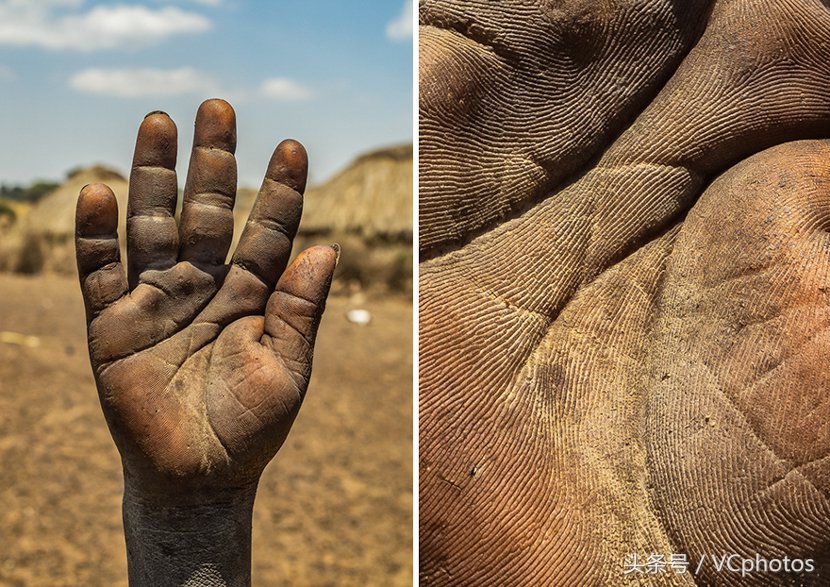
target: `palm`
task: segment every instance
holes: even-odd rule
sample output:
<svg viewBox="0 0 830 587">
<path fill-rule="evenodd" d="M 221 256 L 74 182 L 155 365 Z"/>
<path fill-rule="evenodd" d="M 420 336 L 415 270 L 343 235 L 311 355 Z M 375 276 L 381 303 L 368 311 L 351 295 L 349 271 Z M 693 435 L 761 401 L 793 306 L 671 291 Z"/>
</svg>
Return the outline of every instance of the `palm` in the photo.
<svg viewBox="0 0 830 587">
<path fill-rule="evenodd" d="M 113 422 L 119 421 L 118 437 L 128 451 L 140 451 L 152 464 L 154 470 L 198 479 L 210 472 L 211 481 L 247 480 L 252 465 L 264 465 L 282 443 L 300 406 L 307 382 L 302 372 L 309 369 L 304 365 L 287 366 L 279 354 L 274 352 L 263 332 L 263 318 L 255 317 L 237 321 L 219 332 L 198 334 L 199 326 L 188 326 L 155 346 L 110 364 L 100 373 L 99 383 L 107 399 L 104 405 Z M 148 403 L 165 416 L 148 420 L 144 411 Z"/>
<path fill-rule="evenodd" d="M 556 34 L 534 36 L 551 21 L 517 12 L 498 22 L 498 8 L 430 0 L 422 3 L 422 137 L 420 317 L 421 327 L 420 419 L 422 576 L 439 585 L 461 577 L 483 585 L 511 584 L 518 577 L 537 584 L 618 583 L 625 554 L 743 552 L 819 558 L 830 521 L 826 463 L 830 451 L 824 390 L 828 373 L 815 363 L 825 352 L 827 267 L 823 257 L 828 146 L 816 142 L 793 143 L 738 162 L 774 144 L 825 134 L 830 127 L 829 13 L 817 3 L 765 2 L 762 15 L 752 2 L 716 2 L 699 41 L 694 31 L 706 11 L 703 3 L 689 2 L 658 14 L 677 21 L 642 32 L 632 15 L 587 5 L 559 10 Z M 570 58 L 577 26 L 616 32 L 575 74 L 561 65 Z M 458 102 L 449 90 L 479 74 L 490 90 Z M 524 142 L 498 158 L 505 135 Z M 658 2 L 638 17 L 656 18 Z M 693 580 L 668 574 L 653 580 Z"/>
<path fill-rule="evenodd" d="M 305 176 L 305 155 L 300 145 L 287 140 L 277 148 L 245 231 L 230 263 L 225 264 L 233 226 L 231 213 L 236 180 L 234 156 L 235 132 L 232 109 L 222 101 L 208 101 L 200 109 L 181 219 L 175 220 L 175 127 L 166 115 L 150 114 L 139 133 L 131 181 L 128 220 L 129 281 L 118 264 L 113 196 L 105 186 L 89 186 L 82 191 L 78 209 L 78 255 L 88 314 L 91 359 L 104 411 L 125 463 L 125 472 L 155 490 L 242 486 L 254 482 L 285 439 L 305 394 L 311 367 L 314 337 L 325 300 L 336 255 L 331 247 L 317 247 L 304 252 L 286 269 L 291 243 L 299 219 Z"/>
</svg>

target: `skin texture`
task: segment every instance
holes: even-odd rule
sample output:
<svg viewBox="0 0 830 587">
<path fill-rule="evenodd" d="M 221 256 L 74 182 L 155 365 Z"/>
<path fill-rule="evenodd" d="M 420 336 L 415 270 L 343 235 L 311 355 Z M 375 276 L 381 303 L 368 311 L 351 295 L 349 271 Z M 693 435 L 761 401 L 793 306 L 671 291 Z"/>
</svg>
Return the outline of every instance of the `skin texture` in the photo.
<svg viewBox="0 0 830 587">
<path fill-rule="evenodd" d="M 816 139 L 830 136 L 830 6 L 819 0 L 647 2 L 464 2 L 421 0 L 420 5 L 420 515 L 420 578 L 425 585 L 825 585 L 830 579 L 830 404 L 826 396 L 830 275 L 830 143 Z M 693 575 L 701 555 L 731 555 L 814 559 L 813 573 L 717 573 L 709 560 Z M 685 574 L 623 575 L 625 557 L 684 554 L 692 564 Z"/>
<path fill-rule="evenodd" d="M 314 343 L 339 250 L 329 246 L 309 248 L 288 264 L 292 241 L 300 219 L 307 169 L 306 152 L 297 141 L 285 140 L 275 149 L 254 207 L 232 260 L 226 264 L 233 228 L 232 211 L 236 192 L 235 113 L 223 100 L 208 100 L 199 107 L 181 215 L 177 220 L 176 127 L 166 113 L 149 113 L 139 129 L 131 174 L 127 226 L 128 264 L 125 272 L 120 260 L 116 199 L 107 185 L 93 184 L 82 188 L 77 205 L 76 246 L 81 285 L 86 307 L 90 356 L 104 414 L 122 458 L 125 480 L 124 517 L 130 585 L 250 585 L 251 512 L 259 476 L 282 445 L 302 403 L 310 377 Z"/>
</svg>

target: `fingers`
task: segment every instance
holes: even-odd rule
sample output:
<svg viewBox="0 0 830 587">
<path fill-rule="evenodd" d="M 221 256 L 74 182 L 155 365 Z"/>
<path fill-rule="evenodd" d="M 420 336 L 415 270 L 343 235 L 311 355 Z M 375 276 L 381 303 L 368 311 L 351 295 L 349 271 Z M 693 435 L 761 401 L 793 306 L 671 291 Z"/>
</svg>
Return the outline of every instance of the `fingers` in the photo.
<svg viewBox="0 0 830 587">
<path fill-rule="evenodd" d="M 130 289 L 135 288 L 143 271 L 147 269 L 162 269 L 171 267 L 176 263 L 178 251 L 178 235 L 175 213 L 177 198 L 177 182 L 175 170 L 177 147 L 177 128 L 167 114 L 154 111 L 146 116 L 139 129 L 130 178 L 127 221 L 128 259 L 128 273 Z"/>
<path fill-rule="evenodd" d="M 102 184 L 91 184 L 84 187 L 80 192 L 76 210 L 76 254 L 82 292 L 85 303 L 88 323 L 104 309 L 127 293 L 127 282 L 120 260 L 120 253 L 117 233 L 118 219 L 118 210 L 116 198 L 110 188 Z"/>
<path fill-rule="evenodd" d="M 307 169 L 307 154 L 302 145 L 294 140 L 285 140 L 277 146 L 271 158 L 265 178 L 240 240 L 232 262 L 254 274 L 271 289 L 286 266 L 302 212 L 302 194 L 305 188 Z"/>
<path fill-rule="evenodd" d="M 311 361 L 318 326 L 323 313 L 332 278 L 339 256 L 339 246 L 315 246 L 302 252 L 284 272 L 268 302 L 265 318 L 263 343 L 278 348 L 289 368 L 306 378 L 310 375 Z"/>
<path fill-rule="evenodd" d="M 141 282 L 123 301 L 107 311 L 107 320 L 94 325 L 90 328 L 89 337 L 90 349 L 97 364 L 108 363 L 128 357 L 167 340 L 193 323 L 194 319 L 212 298 L 217 288 L 214 276 L 189 263 L 180 263 L 165 271 L 149 270 L 142 274 Z M 199 335 L 195 332 L 191 332 L 191 341 Z M 127 327 L 114 328 L 114 324 L 127 325 Z M 172 360 L 172 355 L 168 354 L 167 358 Z"/>
<path fill-rule="evenodd" d="M 236 194 L 237 170 L 234 154 L 236 146 L 236 122 L 234 109 L 224 100 L 214 99 L 206 101 L 200 106 L 196 118 L 194 140 L 184 197 L 179 233 L 180 245 L 179 260 L 200 264 L 224 265 L 233 235 L 233 208 Z"/>
</svg>

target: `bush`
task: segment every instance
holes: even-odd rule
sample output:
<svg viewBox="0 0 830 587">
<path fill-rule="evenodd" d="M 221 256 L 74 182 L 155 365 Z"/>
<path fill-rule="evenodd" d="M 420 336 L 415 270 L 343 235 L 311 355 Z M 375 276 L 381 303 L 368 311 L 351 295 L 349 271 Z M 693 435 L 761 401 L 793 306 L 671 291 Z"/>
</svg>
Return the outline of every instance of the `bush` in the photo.
<svg viewBox="0 0 830 587">
<path fill-rule="evenodd" d="M 412 261 L 413 257 L 411 245 L 407 243 L 376 239 L 368 240 L 353 234 L 340 234 L 310 235 L 301 234 L 295 241 L 294 254 L 309 246 L 331 242 L 339 243 L 342 251 L 338 265 L 334 275 L 334 291 L 372 290 L 384 293 L 394 292 L 408 295 L 412 294 Z"/>
<path fill-rule="evenodd" d="M 50 192 L 59 187 L 59 184 L 52 182 L 38 181 L 26 187 L 17 185 L 11 186 L 6 184 L 0 185 L 0 197 L 15 201 L 28 202 L 34 203 Z"/>
<path fill-rule="evenodd" d="M 17 216 L 14 210 L 8 205 L 0 200 L 0 225 L 2 225 L 4 221 L 10 223 L 16 221 Z"/>
<path fill-rule="evenodd" d="M 40 273 L 43 269 L 45 262 L 45 255 L 43 249 L 42 239 L 37 235 L 29 233 L 25 237 L 20 252 L 15 269 L 16 272 L 30 275 Z"/>
</svg>

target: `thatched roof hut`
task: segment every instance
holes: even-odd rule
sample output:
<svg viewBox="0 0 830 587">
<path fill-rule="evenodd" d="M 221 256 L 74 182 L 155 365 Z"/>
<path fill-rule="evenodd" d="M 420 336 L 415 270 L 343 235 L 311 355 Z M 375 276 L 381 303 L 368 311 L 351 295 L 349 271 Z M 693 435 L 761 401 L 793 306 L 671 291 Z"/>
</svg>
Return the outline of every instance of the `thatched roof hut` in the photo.
<svg viewBox="0 0 830 587">
<path fill-rule="evenodd" d="M 377 150 L 360 156 L 347 167 L 323 184 L 311 187 L 306 193 L 301 233 L 310 235 L 353 234 L 369 239 L 380 238 L 387 240 L 410 242 L 412 238 L 413 158 L 412 144 Z"/>
<path fill-rule="evenodd" d="M 380 149 L 358 156 L 352 163 L 325 182 L 308 188 L 304 198 L 304 208 L 300 231 L 301 236 L 339 239 L 348 234 L 367 240 L 380 239 L 411 244 L 413 231 L 412 227 L 413 173 L 413 148 L 411 144 Z M 235 241 L 239 238 L 257 193 L 255 189 L 243 188 L 238 191 L 235 213 Z"/>
<path fill-rule="evenodd" d="M 368 277 L 359 277 L 364 281 L 382 272 L 381 267 L 393 262 L 402 267 L 396 269 L 397 273 L 408 274 L 406 250 L 411 255 L 412 218 L 413 150 L 411 144 L 377 150 L 357 157 L 351 164 L 323 184 L 310 187 L 306 193 L 298 247 L 317 242 L 336 241 L 348 246 L 351 259 L 370 268 L 361 271 Z M 112 188 L 118 200 L 119 212 L 119 232 L 122 248 L 126 245 L 127 180 L 119 173 L 103 166 L 95 166 L 74 172 L 63 184 L 41 199 L 13 229 L 13 234 L 6 235 L 0 254 L 0 268 L 29 272 L 50 271 L 65 273 L 74 272 L 74 221 L 77 198 L 82 187 L 88 183 L 103 182 Z M 235 241 L 239 238 L 256 195 L 256 189 L 243 188 L 238 191 L 235 214 Z"/>
<path fill-rule="evenodd" d="M 118 172 L 103 166 L 98 165 L 82 169 L 69 176 L 65 182 L 40 200 L 26 217 L 25 232 L 32 234 L 46 235 L 60 239 L 74 235 L 75 208 L 80 190 L 89 183 L 105 183 L 113 190 L 118 200 L 119 214 L 119 234 L 125 234 L 128 185 L 126 179 Z"/>
<path fill-rule="evenodd" d="M 75 272 L 74 243 L 74 232 L 75 210 L 78 194 L 84 185 L 95 182 L 104 182 L 112 188 L 118 200 L 119 212 L 119 233 L 123 236 L 126 232 L 127 182 L 121 174 L 103 166 L 93 166 L 71 174 L 65 182 L 37 202 L 11 229 L 0 244 L 0 269 L 28 273 L 50 272 L 71 273 Z"/>
<path fill-rule="evenodd" d="M 349 234 L 371 239 L 377 237 L 398 241 L 409 241 L 412 237 L 412 183 L 413 177 L 412 144 L 378 150 L 359 156 L 348 166 L 323 184 L 312 186 L 306 191 L 301 233 L 308 235 L 326 235 Z M 25 232 L 46 235 L 59 238 L 70 237 L 74 232 L 74 211 L 79 191 L 85 184 L 102 181 L 112 188 L 118 200 L 119 210 L 119 234 L 125 235 L 128 181 L 118 172 L 102 166 L 95 166 L 78 171 L 59 187 L 39 201 L 27 216 Z M 246 220 L 256 194 L 256 189 L 244 188 L 239 190 L 236 213 L 238 233 Z"/>
</svg>

